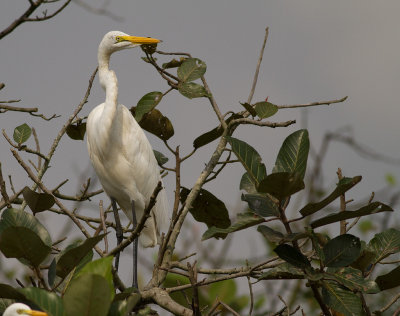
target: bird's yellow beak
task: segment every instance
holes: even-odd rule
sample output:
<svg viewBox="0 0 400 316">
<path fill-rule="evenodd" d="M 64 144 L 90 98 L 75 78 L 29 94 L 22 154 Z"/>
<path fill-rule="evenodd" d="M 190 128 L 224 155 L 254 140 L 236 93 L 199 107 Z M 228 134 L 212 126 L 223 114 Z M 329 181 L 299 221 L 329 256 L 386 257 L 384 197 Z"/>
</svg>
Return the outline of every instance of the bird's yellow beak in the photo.
<svg viewBox="0 0 400 316">
<path fill-rule="evenodd" d="M 25 310 L 24 309 L 23 314 L 34 316 L 48 316 L 48 314 L 44 312 L 32 310 Z"/>
<path fill-rule="evenodd" d="M 128 41 L 134 44 L 155 44 L 161 42 L 160 40 L 154 38 L 148 37 L 127 36 L 119 36 L 119 41 Z"/>
</svg>

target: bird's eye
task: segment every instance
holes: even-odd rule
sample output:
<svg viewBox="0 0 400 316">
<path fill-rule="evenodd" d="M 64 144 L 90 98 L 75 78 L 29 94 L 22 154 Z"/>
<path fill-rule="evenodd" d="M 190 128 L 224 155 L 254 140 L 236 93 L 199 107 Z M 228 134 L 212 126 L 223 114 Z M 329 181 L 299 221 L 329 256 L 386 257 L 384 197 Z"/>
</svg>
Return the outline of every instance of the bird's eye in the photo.
<svg viewBox="0 0 400 316">
<path fill-rule="evenodd" d="M 116 36 L 115 39 L 117 43 L 123 41 L 123 38 L 119 36 Z"/>
</svg>

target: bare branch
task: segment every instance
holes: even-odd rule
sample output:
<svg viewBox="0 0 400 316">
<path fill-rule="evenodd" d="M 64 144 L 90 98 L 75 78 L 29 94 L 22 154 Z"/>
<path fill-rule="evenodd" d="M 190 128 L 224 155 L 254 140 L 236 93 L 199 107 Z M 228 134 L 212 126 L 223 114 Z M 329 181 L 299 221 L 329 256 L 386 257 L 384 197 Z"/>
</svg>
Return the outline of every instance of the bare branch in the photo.
<svg viewBox="0 0 400 316">
<path fill-rule="evenodd" d="M 296 123 L 296 120 L 292 120 L 284 122 L 271 122 L 267 121 L 255 120 L 247 118 L 240 118 L 232 120 L 229 124 L 229 128 L 242 124 L 247 124 L 259 126 L 264 126 L 273 128 L 280 127 L 286 127 Z"/>
<path fill-rule="evenodd" d="M 253 81 L 251 89 L 247 102 L 248 103 L 250 104 L 254 94 L 258 78 L 260 68 L 264 53 L 265 48 L 269 33 L 269 29 L 268 26 L 265 30 L 265 35 L 259 58 L 257 64 L 256 70 L 255 72 Z"/>
<path fill-rule="evenodd" d="M 326 101 L 322 101 L 305 104 L 284 105 L 277 105 L 278 109 L 299 108 L 315 106 L 324 105 L 328 105 L 337 103 L 341 103 L 347 100 L 348 96 L 345 96 L 344 98 Z"/>
</svg>

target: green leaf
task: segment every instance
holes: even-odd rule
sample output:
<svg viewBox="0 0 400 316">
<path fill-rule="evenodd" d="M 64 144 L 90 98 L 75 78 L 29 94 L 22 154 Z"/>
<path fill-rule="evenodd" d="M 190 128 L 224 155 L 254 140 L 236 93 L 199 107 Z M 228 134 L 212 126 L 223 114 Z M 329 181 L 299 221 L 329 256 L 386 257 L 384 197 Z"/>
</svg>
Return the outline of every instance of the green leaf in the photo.
<svg viewBox="0 0 400 316">
<path fill-rule="evenodd" d="M 332 282 L 324 282 L 323 285 L 322 294 L 324 303 L 333 310 L 337 312 L 341 313 L 345 316 L 358 316 L 363 315 L 361 299 L 355 294 L 350 291 L 343 288 L 339 286 Z"/>
<path fill-rule="evenodd" d="M 75 278 L 77 278 L 82 275 L 85 274 L 95 274 L 101 276 L 108 281 L 109 286 L 111 293 L 111 297 L 113 298 L 115 293 L 114 288 L 112 272 L 112 265 L 113 259 L 112 255 L 107 257 L 101 258 L 94 261 L 88 263 L 76 274 Z"/>
<path fill-rule="evenodd" d="M 9 227 L 24 227 L 29 229 L 34 232 L 39 236 L 43 243 L 49 247 L 51 247 L 52 243 L 51 238 L 49 233 L 43 225 L 32 215 L 22 210 L 18 209 L 7 209 L 2 213 L 2 217 L 0 221 L 0 236 L 4 230 Z"/>
<path fill-rule="evenodd" d="M 274 268 L 270 269 L 262 274 L 261 275 L 258 279 L 259 280 L 272 280 L 277 279 L 275 280 L 288 279 L 304 279 L 305 274 L 302 270 L 286 262 L 282 264 L 281 264 Z"/>
<path fill-rule="evenodd" d="M 246 102 L 242 103 L 240 101 L 240 103 L 253 117 L 257 116 L 257 113 L 255 109 L 250 104 Z"/>
<path fill-rule="evenodd" d="M 29 187 L 25 186 L 22 192 L 24 199 L 34 214 L 44 211 L 49 209 L 54 205 L 55 201 L 53 196 L 49 194 L 45 193 L 38 193 L 32 190 Z"/>
<path fill-rule="evenodd" d="M 196 83 L 190 82 L 185 82 L 183 83 L 178 85 L 178 91 L 184 96 L 190 99 L 202 97 L 207 97 L 209 96 L 206 90 L 203 86 Z"/>
<path fill-rule="evenodd" d="M 230 143 L 232 150 L 240 161 L 246 170 L 251 179 L 256 183 L 257 187 L 261 181 L 266 177 L 266 168 L 262 161 L 261 157 L 256 150 L 245 142 L 241 140 L 228 136 L 226 136 L 227 141 Z"/>
<path fill-rule="evenodd" d="M 376 253 L 370 250 L 364 241 L 361 241 L 361 252 L 359 257 L 356 261 L 351 264 L 351 268 L 352 267 L 361 271 L 364 272 L 368 271 L 372 266 L 375 256 L 376 258 Z"/>
<path fill-rule="evenodd" d="M 358 237 L 348 234 L 344 234 L 332 239 L 325 245 L 323 249 L 324 257 L 324 265 L 330 267 L 344 267 L 349 265 L 353 262 L 359 257 L 361 249 L 361 245 L 360 240 Z"/>
<path fill-rule="evenodd" d="M 71 124 L 67 127 L 66 132 L 66 133 L 71 139 L 76 140 L 83 140 L 86 132 L 86 123 L 78 122 L 80 123 L 75 124 Z"/>
<path fill-rule="evenodd" d="M 275 165 L 273 169 L 273 173 L 280 172 L 295 172 L 299 174 L 301 179 L 304 179 L 305 174 L 307 165 L 307 162 L 310 144 L 309 140 L 308 131 L 304 129 L 295 132 L 288 136 L 284 141 L 281 147 L 276 160 Z"/>
<path fill-rule="evenodd" d="M 237 221 L 231 226 L 227 228 L 223 228 L 211 227 L 203 234 L 202 239 L 203 241 L 213 237 L 218 238 L 226 238 L 227 234 L 241 230 L 264 222 L 263 218 L 253 213 L 248 212 L 243 214 L 239 213 L 237 216 Z"/>
<path fill-rule="evenodd" d="M 14 129 L 13 138 L 16 143 L 21 144 L 27 141 L 31 135 L 32 131 L 30 127 L 25 123 L 19 126 Z"/>
<path fill-rule="evenodd" d="M 10 299 L 1 299 L 0 297 L 0 313 L 4 313 L 5 309 L 12 304 L 16 302 L 15 301 Z M 1 89 L 1 84 L 0 87 Z"/>
<path fill-rule="evenodd" d="M 260 216 L 265 217 L 275 216 L 279 217 L 280 215 L 279 208 L 277 204 L 269 197 L 265 195 L 265 196 L 258 194 L 246 194 L 245 196 L 243 193 L 241 198 L 242 200 L 247 202 L 251 211 Z"/>
<path fill-rule="evenodd" d="M 53 287 L 55 279 L 56 279 L 56 260 L 54 257 L 49 267 L 48 272 L 48 282 L 51 287 Z"/>
<path fill-rule="evenodd" d="M 207 190 L 201 189 L 198 195 L 192 205 L 192 207 L 189 211 L 195 219 L 196 221 L 205 223 L 209 229 L 211 227 L 224 228 L 228 228 L 231 224 L 228 211 L 224 203 Z M 191 191 L 189 189 L 182 187 L 180 195 L 180 199 L 182 204 L 184 204 L 188 195 Z"/>
<path fill-rule="evenodd" d="M 368 249 L 375 253 L 375 259 L 371 262 L 376 263 L 387 257 L 392 254 L 398 253 L 400 250 L 400 231 L 392 228 L 383 232 L 376 234 L 372 240 L 368 243 Z"/>
<path fill-rule="evenodd" d="M 237 286 L 235 281 L 231 279 L 215 283 L 213 283 L 209 286 L 208 293 L 209 302 L 214 302 L 217 298 L 227 304 L 229 304 L 233 303 L 236 298 L 237 290 Z"/>
<path fill-rule="evenodd" d="M 4 284 L 0 283 L 0 298 L 7 299 L 12 299 L 14 300 L 21 301 L 25 299 L 25 296 L 11 286 L 7 284 Z"/>
<path fill-rule="evenodd" d="M 304 206 L 300 211 L 300 212 L 303 216 L 307 216 L 315 213 L 328 205 L 343 194 L 349 190 L 354 186 L 361 181 L 362 177 L 360 176 L 355 176 L 357 177 L 349 178 L 343 178 L 343 179 L 339 181 L 335 190 L 327 197 L 321 201 L 316 203 L 310 203 Z"/>
<path fill-rule="evenodd" d="M 258 190 L 260 192 L 267 193 L 272 195 L 281 200 L 292 195 L 305 188 L 305 185 L 300 175 L 296 172 L 277 172 L 269 175 L 259 183 Z"/>
<path fill-rule="evenodd" d="M 170 120 L 165 116 L 157 109 L 153 109 L 153 110 L 145 114 L 139 124 L 143 129 L 155 135 L 163 140 L 167 140 L 171 138 L 174 134 L 174 129 L 172 124 Z M 130 110 L 133 115 L 135 116 L 136 107 L 132 107 Z"/>
<path fill-rule="evenodd" d="M 342 268 L 328 268 L 327 273 L 331 279 L 332 278 L 344 286 L 353 291 L 358 291 L 369 294 L 374 294 L 380 292 L 380 290 L 376 282 L 368 279 L 364 278 L 362 274 L 359 270 L 349 267 Z"/>
<path fill-rule="evenodd" d="M 111 306 L 109 311 L 108 316 L 125 316 L 129 315 L 130 311 L 138 304 L 141 298 L 141 297 L 139 293 L 133 293 L 128 296 L 122 300 L 114 300 Z"/>
<path fill-rule="evenodd" d="M 75 247 L 69 249 L 64 252 L 60 257 L 57 262 L 56 271 L 57 276 L 64 278 L 74 269 L 87 254 L 106 234 L 102 234 L 95 237 L 90 238 L 86 239 L 83 243 Z"/>
<path fill-rule="evenodd" d="M 166 63 L 163 63 L 162 66 L 163 69 L 167 69 L 179 67 L 184 62 L 186 58 L 182 57 L 181 56 L 180 60 L 175 59 L 175 58 L 170 61 Z"/>
<path fill-rule="evenodd" d="M 306 268 L 311 267 L 311 265 L 307 257 L 305 256 L 300 252 L 292 246 L 291 246 L 287 244 L 282 244 L 277 246 L 274 250 L 277 255 L 282 259 L 296 267 L 301 268 Z"/>
<path fill-rule="evenodd" d="M 84 274 L 79 277 L 72 280 L 63 298 L 63 302 L 65 307 L 66 316 L 86 315 L 106 316 L 108 313 L 109 308 L 111 304 L 111 298 L 109 285 L 107 280 L 99 275 L 95 274 Z"/>
<path fill-rule="evenodd" d="M 206 64 L 202 61 L 200 59 L 194 58 L 189 58 L 185 60 L 184 60 L 182 64 L 178 67 L 177 73 L 179 80 L 183 82 L 188 82 L 193 81 L 202 77 L 206 71 Z"/>
<path fill-rule="evenodd" d="M 143 117 L 143 115 L 151 111 L 158 105 L 162 98 L 163 93 L 158 91 L 155 91 L 148 93 L 145 95 L 138 101 L 135 112 L 135 118 L 137 122 L 141 121 Z"/>
<path fill-rule="evenodd" d="M 376 214 L 381 212 L 390 211 L 394 211 L 391 207 L 380 202 L 373 202 L 355 211 L 343 211 L 326 216 L 311 222 L 311 228 L 315 228 L 344 220 L 369 215 Z"/>
<path fill-rule="evenodd" d="M 269 102 L 263 101 L 265 102 L 257 102 L 255 105 L 255 110 L 258 117 L 262 119 L 270 117 L 274 115 L 278 112 L 278 107 L 275 105 Z"/>
<path fill-rule="evenodd" d="M 243 175 L 240 182 L 240 190 L 243 190 L 250 194 L 256 194 L 257 192 L 256 186 L 253 180 L 249 175 L 247 172 L 243 174 Z"/>
<path fill-rule="evenodd" d="M 257 231 L 258 231 L 269 241 L 273 243 L 280 243 L 284 238 L 284 234 L 275 230 L 265 225 L 260 225 L 257 227 Z"/>
<path fill-rule="evenodd" d="M 155 158 L 156 158 L 157 162 L 160 166 L 164 165 L 169 159 L 160 152 L 155 150 L 153 150 Z"/>
<path fill-rule="evenodd" d="M 51 316 L 64 316 L 64 307 L 61 298 L 54 293 L 46 291 L 46 290 L 34 287 L 29 287 L 27 288 L 19 289 L 19 293 L 20 292 L 25 295 L 28 300 L 34 303 Z"/>
<path fill-rule="evenodd" d="M 11 227 L 13 226 L 5 228 L 0 235 L 0 249 L 7 258 L 16 258 L 20 259 L 22 258 L 27 260 L 35 267 L 39 266 L 51 251 L 50 247 L 46 245 L 38 235 L 38 234 L 28 228 L 24 227 Z"/>
<path fill-rule="evenodd" d="M 201 135 L 194 140 L 193 145 L 194 148 L 198 148 L 206 145 L 219 138 L 223 133 L 223 128 L 220 126 L 217 127 Z M 244 116 L 234 113 L 227 119 L 225 121 L 227 124 L 234 119 L 241 118 Z"/>
<path fill-rule="evenodd" d="M 378 276 L 375 280 L 379 287 L 381 291 L 394 288 L 400 286 L 400 266 L 398 266 L 398 267 L 383 275 Z"/>
</svg>

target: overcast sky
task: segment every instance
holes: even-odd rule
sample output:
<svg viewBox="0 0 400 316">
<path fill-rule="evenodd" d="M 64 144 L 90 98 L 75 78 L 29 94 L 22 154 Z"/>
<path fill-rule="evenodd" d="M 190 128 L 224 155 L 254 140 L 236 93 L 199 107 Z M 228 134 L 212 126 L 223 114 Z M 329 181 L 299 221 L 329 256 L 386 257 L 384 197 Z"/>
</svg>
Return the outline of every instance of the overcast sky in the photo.
<svg viewBox="0 0 400 316">
<path fill-rule="evenodd" d="M 278 104 L 306 103 L 350 96 L 346 103 L 308 109 L 308 126 L 312 146 L 318 149 L 324 132 L 351 126 L 356 140 L 390 157 L 399 158 L 399 94 L 400 80 L 399 1 L 345 0 L 328 1 L 312 0 L 281 1 L 205 0 L 133 1 L 111 0 L 108 11 L 124 19 L 119 22 L 106 16 L 95 15 L 72 2 L 59 16 L 45 22 L 23 24 L 0 42 L 0 81 L 7 85 L 1 92 L 0 100 L 22 99 L 20 106 L 38 106 L 45 115 L 60 114 L 61 118 L 47 122 L 18 113 L 0 114 L 0 124 L 11 136 L 14 127 L 27 121 L 38 130 L 43 151 L 47 152 L 56 133 L 85 94 L 89 77 L 97 63 L 97 47 L 104 34 L 111 30 L 120 30 L 133 35 L 156 37 L 163 40 L 159 50 L 188 52 L 208 63 L 206 77 L 213 93 L 223 112 L 240 110 L 239 102 L 247 99 L 265 29 L 271 28 L 254 100 L 259 102 L 269 96 L 269 101 Z M 206 99 L 188 100 L 177 93 L 167 95 L 159 106 L 160 110 L 170 118 L 175 128 L 175 137 L 169 142 L 173 147 L 179 144 L 183 153 L 191 151 L 193 138 L 217 125 L 217 121 Z M 389 172 L 400 177 L 399 166 L 366 160 L 342 145 L 335 145 L 329 151 L 325 166 L 327 183 L 333 185 L 336 181 L 336 169 L 341 166 L 345 176 L 363 175 L 364 179 L 351 197 L 362 198 L 385 185 L 384 175 Z M 129 107 L 133 105 L 146 93 L 152 91 L 166 91 L 168 87 L 153 69 L 139 58 L 143 55 L 140 48 L 113 54 L 111 64 L 117 75 L 119 83 L 119 101 Z M 248 127 L 240 127 L 234 135 L 247 141 L 258 150 L 270 172 L 280 146 L 285 137 L 301 127 L 301 111 L 287 110 L 277 114 L 273 119 L 285 121 L 295 118 L 299 123 L 289 128 L 275 129 Z M 52 188 L 73 173 L 87 173 L 89 168 L 86 143 L 65 138 L 45 179 L 47 185 Z M 239 182 L 244 169 L 236 164 L 223 172 L 221 178 L 206 187 L 232 207 L 239 202 Z M 183 185 L 191 187 L 214 148 L 214 143 L 199 151 L 197 158 L 183 168 Z M 0 5 L 0 29 L 4 29 L 28 7 L 28 1 L 3 0 Z M 16 173 L 22 176 L 14 181 L 20 185 L 25 181 L 20 167 L 13 162 L 6 142 L 0 138 L 0 156 L 4 174 Z M 86 116 L 93 107 L 105 99 L 97 78 L 90 97 L 82 113 Z M 154 137 L 149 136 L 154 148 L 164 153 L 168 153 L 163 144 Z M 171 198 L 174 190 L 174 178 L 170 175 L 165 181 Z M 88 0 L 88 4 L 97 7 L 103 2 Z M 52 12 L 58 5 L 48 5 L 48 11 Z M 76 181 L 69 189 L 75 190 Z"/>
</svg>

